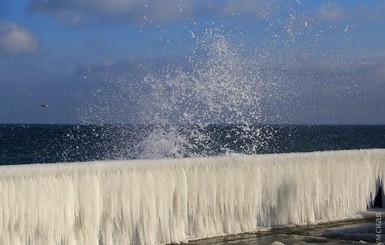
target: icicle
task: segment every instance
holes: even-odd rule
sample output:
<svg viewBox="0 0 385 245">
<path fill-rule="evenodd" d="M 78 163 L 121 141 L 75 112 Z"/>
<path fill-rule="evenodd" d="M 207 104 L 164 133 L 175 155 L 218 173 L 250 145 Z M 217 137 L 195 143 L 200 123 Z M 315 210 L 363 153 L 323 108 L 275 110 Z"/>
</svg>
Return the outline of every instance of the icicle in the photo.
<svg viewBox="0 0 385 245">
<path fill-rule="evenodd" d="M 369 206 L 379 184 L 384 186 L 385 170 L 385 150 L 345 151 L 266 155 L 125 161 L 115 161 L 14 166 L 0 166 L 0 244 L 156 244 L 185 242 L 192 239 L 255 231 L 281 225 L 306 224 L 356 217 Z"/>
</svg>

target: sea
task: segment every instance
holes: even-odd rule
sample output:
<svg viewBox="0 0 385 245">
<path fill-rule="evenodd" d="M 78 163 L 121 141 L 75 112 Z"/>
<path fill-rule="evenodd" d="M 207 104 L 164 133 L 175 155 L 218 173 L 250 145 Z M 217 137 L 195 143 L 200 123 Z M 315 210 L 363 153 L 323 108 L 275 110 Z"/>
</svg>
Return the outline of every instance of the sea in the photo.
<svg viewBox="0 0 385 245">
<path fill-rule="evenodd" d="M 233 124 L 225 125 L 214 124 L 202 125 L 181 125 L 175 126 L 165 125 L 70 125 L 48 124 L 44 125 L 32 124 L 1 124 L 0 129 L 0 165 L 32 164 L 37 163 L 82 162 L 86 161 L 159 158 L 169 158 L 224 155 L 233 154 L 265 154 L 360 149 L 385 148 L 385 125 L 237 125 Z"/>
</svg>

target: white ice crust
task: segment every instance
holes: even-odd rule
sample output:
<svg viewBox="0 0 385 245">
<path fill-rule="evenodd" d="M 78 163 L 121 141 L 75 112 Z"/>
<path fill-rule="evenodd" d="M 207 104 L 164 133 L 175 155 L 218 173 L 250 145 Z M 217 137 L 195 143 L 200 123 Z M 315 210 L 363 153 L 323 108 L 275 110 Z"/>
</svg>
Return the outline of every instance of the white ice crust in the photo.
<svg viewBox="0 0 385 245">
<path fill-rule="evenodd" d="M 239 156 L 118 161 L 105 161 L 81 163 L 43 164 L 9 166 L 0 166 L 0 244 L 100 244 L 157 244 L 186 242 L 190 240 L 223 235 L 250 232 L 273 227 L 314 223 L 357 217 L 370 206 L 378 185 L 384 185 L 385 169 L 385 150 L 352 150 L 324 152 Z"/>
</svg>

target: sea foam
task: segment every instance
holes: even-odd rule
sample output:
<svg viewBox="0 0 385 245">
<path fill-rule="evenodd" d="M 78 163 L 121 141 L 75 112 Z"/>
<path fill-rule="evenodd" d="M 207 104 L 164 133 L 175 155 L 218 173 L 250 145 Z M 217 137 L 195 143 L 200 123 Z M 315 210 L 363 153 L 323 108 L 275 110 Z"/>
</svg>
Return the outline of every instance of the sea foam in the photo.
<svg viewBox="0 0 385 245">
<path fill-rule="evenodd" d="M 280 226 L 305 224 L 359 217 L 361 212 L 367 210 L 373 200 L 378 184 L 384 185 L 385 169 L 385 150 L 352 150 L 345 151 L 260 155 L 118 161 L 7 166 L 0 166 L 0 244 L 156 244 L 185 242 L 189 240 L 255 231 Z"/>
</svg>

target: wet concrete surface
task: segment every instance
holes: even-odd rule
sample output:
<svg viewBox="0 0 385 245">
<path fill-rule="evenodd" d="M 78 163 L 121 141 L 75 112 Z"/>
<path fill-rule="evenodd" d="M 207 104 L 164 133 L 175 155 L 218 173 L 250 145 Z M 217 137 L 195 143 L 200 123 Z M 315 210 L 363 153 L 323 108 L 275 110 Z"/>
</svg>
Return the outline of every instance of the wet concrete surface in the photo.
<svg viewBox="0 0 385 245">
<path fill-rule="evenodd" d="M 358 241 L 350 240 L 346 240 L 339 238 L 332 238 L 324 236 L 324 231 L 330 229 L 342 229 L 348 227 L 355 227 L 372 224 L 376 221 L 371 218 L 365 218 L 367 219 L 353 220 L 349 220 L 315 225 L 301 226 L 286 228 L 278 228 L 263 232 L 236 235 L 191 241 L 187 244 L 198 245 L 284 245 L 292 245 L 296 244 L 298 245 L 309 244 L 313 245 L 322 244 L 332 245 L 357 244 L 372 244 L 357 240 Z"/>
</svg>

